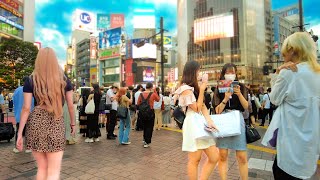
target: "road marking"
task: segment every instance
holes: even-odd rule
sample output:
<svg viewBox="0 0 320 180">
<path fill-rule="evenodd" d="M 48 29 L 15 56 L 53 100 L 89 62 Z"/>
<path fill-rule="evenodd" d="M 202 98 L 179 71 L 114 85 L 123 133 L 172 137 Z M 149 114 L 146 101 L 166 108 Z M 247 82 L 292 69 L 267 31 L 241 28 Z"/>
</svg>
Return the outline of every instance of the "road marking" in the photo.
<svg viewBox="0 0 320 180">
<path fill-rule="evenodd" d="M 272 149 L 259 146 L 251 145 L 252 144 L 247 144 L 247 148 L 250 149 L 264 152 L 272 154 L 276 154 L 276 150 Z M 176 132 L 182 133 L 182 130 L 178 129 L 170 128 L 161 128 L 163 129 Z M 320 165 L 320 161 L 319 159 L 317 164 Z M 267 129 L 267 126 L 265 126 L 262 128 L 266 127 Z"/>
</svg>

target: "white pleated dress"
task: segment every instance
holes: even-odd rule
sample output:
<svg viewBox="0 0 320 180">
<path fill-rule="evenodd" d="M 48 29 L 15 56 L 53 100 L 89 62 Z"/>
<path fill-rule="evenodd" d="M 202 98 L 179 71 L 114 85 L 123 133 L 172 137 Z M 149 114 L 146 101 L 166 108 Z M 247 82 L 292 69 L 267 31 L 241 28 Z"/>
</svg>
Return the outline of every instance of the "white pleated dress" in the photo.
<svg viewBox="0 0 320 180">
<path fill-rule="evenodd" d="M 190 108 L 188 108 L 186 113 L 186 117 L 184 121 L 183 128 L 183 136 L 182 151 L 193 152 L 200 150 L 209 148 L 210 146 L 214 146 L 216 143 L 214 138 L 210 139 L 197 139 L 196 136 L 196 131 L 200 129 L 195 127 L 203 125 L 204 124 L 199 123 L 195 117 L 196 112 L 195 112 Z M 178 88 L 175 92 L 175 94 L 179 96 L 179 106 L 181 106 L 185 111 L 187 106 L 196 102 L 196 99 L 193 93 L 188 95 L 182 95 L 180 94 L 186 90 L 190 90 L 194 91 L 194 88 L 190 86 L 186 85 L 182 85 L 182 86 Z"/>
</svg>

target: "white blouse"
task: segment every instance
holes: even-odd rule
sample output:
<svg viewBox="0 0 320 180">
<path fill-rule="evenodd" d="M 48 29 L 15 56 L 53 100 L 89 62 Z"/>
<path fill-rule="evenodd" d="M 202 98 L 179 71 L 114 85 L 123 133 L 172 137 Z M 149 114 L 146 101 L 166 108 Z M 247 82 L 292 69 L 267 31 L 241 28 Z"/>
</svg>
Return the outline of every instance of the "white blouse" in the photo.
<svg viewBox="0 0 320 180">
<path fill-rule="evenodd" d="M 307 63 L 301 63 L 297 65 L 298 69 L 298 72 L 293 72 L 290 70 L 282 70 L 279 75 L 274 75 L 271 79 L 271 85 L 272 91 L 270 94 L 270 98 L 272 103 L 279 106 L 275 112 L 270 125 L 263 139 L 262 144 L 266 146 L 269 142 L 273 135 L 274 130 L 278 128 L 277 145 L 277 158 L 278 166 L 287 173 L 297 178 L 306 179 L 311 177 L 316 172 L 317 164 L 320 152 L 320 73 L 314 73 Z"/>
</svg>

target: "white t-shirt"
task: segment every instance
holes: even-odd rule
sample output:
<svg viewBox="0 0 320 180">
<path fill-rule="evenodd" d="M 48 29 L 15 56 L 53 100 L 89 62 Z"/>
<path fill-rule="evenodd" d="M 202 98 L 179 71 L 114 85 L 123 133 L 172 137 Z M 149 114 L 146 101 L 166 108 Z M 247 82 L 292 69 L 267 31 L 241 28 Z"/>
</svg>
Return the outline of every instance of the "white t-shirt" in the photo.
<svg viewBox="0 0 320 180">
<path fill-rule="evenodd" d="M 264 108 L 266 109 L 270 109 L 270 101 L 268 93 L 267 95 L 266 93 L 263 97 L 263 102 L 265 102 L 265 104 Z"/>
<path fill-rule="evenodd" d="M 115 100 L 112 101 L 112 98 L 116 95 L 114 94 L 112 89 L 109 89 L 107 92 L 106 103 L 109 104 L 110 104 L 111 101 L 112 106 L 112 110 L 117 110 L 118 106 L 118 102 Z"/>
<path fill-rule="evenodd" d="M 137 91 L 134 96 L 135 96 L 135 105 L 139 104 L 138 103 L 138 100 L 141 93 L 141 91 Z"/>
<path fill-rule="evenodd" d="M 160 93 L 160 97 L 159 95 L 160 99 L 157 103 L 157 101 L 154 101 L 154 109 L 161 109 L 162 101 L 163 101 L 163 97 Z"/>
</svg>

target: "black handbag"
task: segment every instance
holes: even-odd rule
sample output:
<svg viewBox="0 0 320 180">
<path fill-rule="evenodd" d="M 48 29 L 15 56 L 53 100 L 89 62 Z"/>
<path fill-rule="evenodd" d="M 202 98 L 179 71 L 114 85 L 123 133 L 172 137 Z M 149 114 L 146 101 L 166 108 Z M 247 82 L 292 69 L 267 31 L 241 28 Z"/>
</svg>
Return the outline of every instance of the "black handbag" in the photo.
<svg viewBox="0 0 320 180">
<path fill-rule="evenodd" d="M 107 110 L 111 110 L 112 108 L 112 104 L 105 104 L 105 108 L 103 109 Z"/>
<path fill-rule="evenodd" d="M 173 115 L 174 119 L 176 122 L 179 128 L 182 129 L 182 128 L 184 121 L 184 120 L 186 116 L 184 112 L 185 111 L 183 111 L 181 106 L 176 106 L 173 112 Z"/>
<path fill-rule="evenodd" d="M 128 114 L 128 108 L 123 106 L 119 106 L 117 109 L 117 117 L 121 119 L 126 119 Z"/>
<path fill-rule="evenodd" d="M 259 133 L 253 126 L 247 125 L 246 126 L 246 134 L 247 144 L 255 142 L 259 140 L 260 138 L 261 140 L 261 137 Z"/>
</svg>

